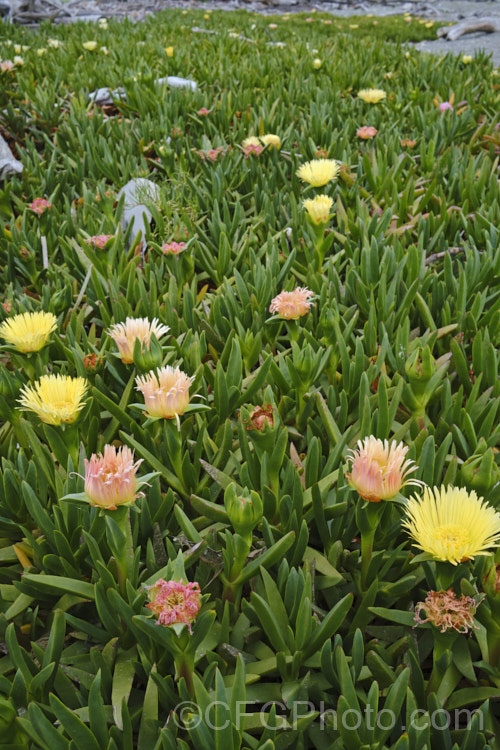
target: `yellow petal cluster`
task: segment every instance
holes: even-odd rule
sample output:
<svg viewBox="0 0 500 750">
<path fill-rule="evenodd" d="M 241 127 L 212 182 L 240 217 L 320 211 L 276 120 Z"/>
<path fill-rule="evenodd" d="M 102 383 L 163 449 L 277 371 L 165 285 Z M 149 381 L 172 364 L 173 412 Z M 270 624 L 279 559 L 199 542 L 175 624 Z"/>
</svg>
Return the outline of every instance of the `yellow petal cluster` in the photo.
<svg viewBox="0 0 500 750">
<path fill-rule="evenodd" d="M 68 423 L 74 422 L 85 403 L 84 398 L 87 387 L 86 379 L 79 377 L 75 378 L 61 375 L 45 375 L 32 385 L 25 386 L 21 391 L 21 397 L 19 401 L 23 409 L 31 411 L 37 414 L 41 421 L 51 425 L 59 425 L 63 422 Z"/>
<path fill-rule="evenodd" d="M 25 353 L 38 351 L 43 348 L 47 342 L 51 333 L 57 328 L 57 319 L 54 314 L 46 312 L 33 312 L 31 313 L 24 313 L 16 315 L 4 321 L 0 326 L 0 336 L 11 345 L 15 346 L 18 351 Z"/>
<path fill-rule="evenodd" d="M 328 222 L 333 202 L 332 198 L 326 195 L 320 195 L 312 199 L 307 199 L 303 201 L 304 208 L 306 209 L 313 223 L 316 225 L 326 224 Z"/>
<path fill-rule="evenodd" d="M 377 103 L 385 99 L 387 95 L 385 91 L 378 89 L 363 89 L 358 91 L 358 97 L 362 99 L 365 103 Z"/>
<path fill-rule="evenodd" d="M 318 159 L 304 163 L 297 171 L 297 177 L 315 187 L 325 186 L 328 182 L 337 178 L 340 170 L 339 164 L 336 160 L 328 159 Z"/>
</svg>

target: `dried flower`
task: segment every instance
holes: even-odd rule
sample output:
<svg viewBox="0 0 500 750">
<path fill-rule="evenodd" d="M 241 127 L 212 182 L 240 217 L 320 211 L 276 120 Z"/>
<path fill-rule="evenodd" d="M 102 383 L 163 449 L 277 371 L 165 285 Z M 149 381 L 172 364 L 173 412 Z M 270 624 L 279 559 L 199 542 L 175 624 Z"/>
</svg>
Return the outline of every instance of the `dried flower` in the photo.
<svg viewBox="0 0 500 750">
<path fill-rule="evenodd" d="M 86 243 L 94 247 L 99 249 L 103 249 L 109 240 L 113 239 L 114 235 L 101 234 L 84 239 Z"/>
<path fill-rule="evenodd" d="M 52 207 L 52 204 L 48 203 L 50 202 L 44 198 L 36 198 L 30 203 L 29 207 L 31 210 L 39 215 L 43 214 L 44 212 Z"/>
<path fill-rule="evenodd" d="M 365 103 L 377 103 L 385 99 L 387 95 L 385 91 L 378 89 L 363 89 L 358 91 L 358 97 L 362 99 Z"/>
<path fill-rule="evenodd" d="M 257 430 L 261 432 L 267 427 L 265 426 L 274 427 L 274 408 L 271 404 L 255 407 L 252 412 L 248 421 L 245 421 L 247 431 Z"/>
<path fill-rule="evenodd" d="M 420 624 L 430 622 L 440 629 L 441 633 L 446 632 L 449 628 L 461 633 L 468 633 L 470 628 L 479 628 L 474 623 L 474 615 L 483 597 L 477 601 L 472 597 L 462 595 L 458 598 L 451 587 L 446 591 L 429 591 L 424 602 L 419 602 L 415 609 L 415 627 Z M 423 608 L 427 617 L 422 620 L 420 613 Z"/>
<path fill-rule="evenodd" d="M 193 377 L 189 377 L 177 367 L 166 366 L 154 372 L 150 372 L 145 375 L 136 377 L 136 389 L 142 392 L 144 397 L 147 416 L 165 418 L 169 419 L 183 415 L 189 403 L 189 387 L 193 381 Z"/>
<path fill-rule="evenodd" d="M 57 327 L 57 318 L 53 313 L 43 312 L 36 312 L 30 313 L 28 312 L 16 315 L 0 324 L 0 336 L 19 351 L 25 353 L 38 351 L 44 347 L 48 340 L 50 335 Z"/>
<path fill-rule="evenodd" d="M 151 336 L 153 333 L 158 340 L 169 331 L 169 327 L 159 323 L 159 319 L 155 318 L 151 321 L 146 318 L 133 318 L 127 317 L 125 322 L 113 324 L 108 332 L 115 342 L 118 348 L 123 363 L 128 364 L 132 363 L 134 351 L 135 341 L 139 339 L 142 351 L 150 348 Z"/>
<path fill-rule="evenodd" d="M 186 246 L 186 242 L 179 242 L 173 241 L 171 242 L 162 244 L 162 252 L 166 255 L 178 255 L 185 250 Z"/>
<path fill-rule="evenodd" d="M 421 498 L 415 497 L 407 502 L 406 515 L 403 525 L 415 541 L 416 545 L 432 558 L 454 564 L 472 559 L 476 556 L 486 554 L 491 547 L 496 547 L 500 542 L 500 514 L 473 491 L 469 492 L 463 488 L 443 487 L 425 488 Z"/>
<path fill-rule="evenodd" d="M 61 375 L 45 375 L 32 385 L 23 387 L 19 401 L 23 409 L 35 412 L 42 422 L 53 425 L 59 425 L 63 422 L 70 423 L 74 422 L 85 403 L 84 398 L 87 387 L 86 380 L 81 377 L 73 378 Z"/>
<path fill-rule="evenodd" d="M 316 225 L 326 224 L 330 217 L 330 213 L 334 199 L 326 195 L 320 195 L 312 199 L 307 199 L 303 201 L 304 208 L 306 209 L 313 223 Z"/>
<path fill-rule="evenodd" d="M 295 320 L 307 314 L 311 306 L 309 299 L 313 297 L 314 293 L 306 288 L 297 287 L 296 289 L 290 292 L 284 291 L 277 295 L 271 302 L 269 310 L 271 313 L 276 314 L 285 319 L 291 320 Z"/>
<path fill-rule="evenodd" d="M 410 485 L 421 486 L 425 483 L 419 480 L 406 476 L 417 468 L 412 460 L 405 458 L 408 448 L 401 443 L 383 441 L 372 436 L 358 441 L 358 448 L 348 451 L 347 460 L 352 464 L 350 473 L 345 473 L 350 485 L 354 488 L 363 499 L 372 502 L 378 502 L 395 497 L 404 485 Z"/>
<path fill-rule="evenodd" d="M 332 180 L 337 179 L 340 169 L 339 163 L 335 160 L 329 159 L 317 159 L 303 164 L 297 171 L 298 177 L 304 181 L 315 187 L 323 186 Z"/>
<path fill-rule="evenodd" d="M 369 139 L 375 137 L 379 131 L 375 127 L 371 126 L 361 126 L 356 132 L 357 136 L 363 139 Z"/>
<path fill-rule="evenodd" d="M 146 606 L 157 616 L 159 625 L 186 624 L 191 634 L 192 625 L 201 607 L 201 594 L 199 584 L 195 582 L 185 583 L 160 579 L 151 586 L 147 587 L 149 602 Z"/>
<path fill-rule="evenodd" d="M 141 459 L 134 463 L 134 452 L 129 448 L 124 446 L 117 450 L 114 445 L 105 445 L 103 454 L 92 454 L 90 460 L 85 459 L 85 492 L 92 505 L 114 511 L 120 505 L 131 505 L 138 495 L 136 473 L 143 459 Z"/>
</svg>

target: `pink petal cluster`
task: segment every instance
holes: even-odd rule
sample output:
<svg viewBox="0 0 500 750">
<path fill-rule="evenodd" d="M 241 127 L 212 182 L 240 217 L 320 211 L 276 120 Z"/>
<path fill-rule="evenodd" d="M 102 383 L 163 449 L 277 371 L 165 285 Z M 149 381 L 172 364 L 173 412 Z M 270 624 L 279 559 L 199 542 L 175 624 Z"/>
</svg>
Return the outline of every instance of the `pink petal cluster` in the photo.
<svg viewBox="0 0 500 750">
<path fill-rule="evenodd" d="M 99 249 L 103 249 L 108 241 L 114 237 L 114 235 L 108 235 L 103 234 L 94 236 L 90 238 L 86 238 L 85 242 L 90 245 L 90 244 L 94 247 Z"/>
<path fill-rule="evenodd" d="M 370 435 L 362 441 L 358 441 L 358 448 L 349 451 L 348 460 L 352 463 L 351 472 L 345 475 L 351 485 L 363 499 L 372 502 L 377 502 L 395 497 L 403 486 L 410 485 L 423 486 L 425 482 L 412 478 L 407 478 L 408 474 L 416 470 L 417 467 L 411 459 L 404 460 L 409 448 L 393 440 L 391 444 L 386 440 L 382 441 Z"/>
<path fill-rule="evenodd" d="M 297 287 L 296 289 L 290 292 L 283 291 L 272 300 L 269 310 L 271 313 L 276 314 L 283 318 L 291 320 L 295 320 L 305 315 L 310 309 L 312 303 L 308 300 L 313 297 L 314 293 L 306 288 Z"/>
<path fill-rule="evenodd" d="M 377 135 L 378 131 L 375 127 L 371 126 L 361 126 L 356 132 L 357 136 L 363 139 L 369 139 Z"/>
<path fill-rule="evenodd" d="M 114 511 L 119 506 L 132 504 L 138 495 L 136 484 L 136 473 L 143 459 L 134 462 L 134 454 L 132 450 L 125 446 L 118 449 L 112 445 L 105 445 L 103 454 L 92 454 L 90 460 L 85 459 L 85 492 L 92 505 Z"/>
<path fill-rule="evenodd" d="M 250 144 L 248 145 L 243 147 L 244 158 L 248 158 L 252 155 L 258 155 L 263 151 L 264 147 L 265 146 L 261 145 Z"/>
<path fill-rule="evenodd" d="M 210 110 L 209 110 L 205 107 L 203 107 L 197 111 L 197 114 L 200 116 L 206 116 L 210 114 Z"/>
<path fill-rule="evenodd" d="M 167 255 L 177 255 L 184 251 L 186 247 L 186 242 L 179 242 L 173 241 L 171 242 L 162 244 L 162 252 Z"/>
<path fill-rule="evenodd" d="M 209 160 L 213 162 L 217 161 L 219 155 L 223 155 L 225 148 L 221 146 L 207 151 L 200 150 L 196 152 L 200 156 L 202 160 Z"/>
<path fill-rule="evenodd" d="M 49 201 L 44 198 L 35 198 L 29 206 L 31 210 L 39 215 L 43 214 L 45 210 L 51 208 Z"/>
<path fill-rule="evenodd" d="M 145 606 L 157 616 L 159 624 L 167 626 L 174 624 L 187 624 L 190 633 L 192 632 L 191 625 L 200 610 L 201 602 L 201 594 L 199 585 L 196 581 L 185 584 L 181 582 L 159 579 L 156 583 L 148 588 L 149 603 Z"/>
</svg>

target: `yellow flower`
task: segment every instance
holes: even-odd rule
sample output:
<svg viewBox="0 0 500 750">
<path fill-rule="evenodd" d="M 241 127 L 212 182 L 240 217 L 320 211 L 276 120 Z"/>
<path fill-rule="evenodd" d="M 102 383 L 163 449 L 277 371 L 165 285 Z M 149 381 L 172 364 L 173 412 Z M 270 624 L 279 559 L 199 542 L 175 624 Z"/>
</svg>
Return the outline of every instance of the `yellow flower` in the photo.
<svg viewBox="0 0 500 750">
<path fill-rule="evenodd" d="M 364 102 L 371 103 L 377 103 L 386 98 L 386 92 L 382 90 L 378 89 L 363 89 L 358 92 L 358 97 L 362 99 Z"/>
<path fill-rule="evenodd" d="M 468 64 L 473 61 L 473 56 L 469 55 L 463 55 L 462 58 L 462 63 L 467 64 Z"/>
<path fill-rule="evenodd" d="M 336 160 L 328 159 L 318 159 L 304 163 L 296 172 L 299 178 L 315 187 L 324 186 L 330 181 L 337 178 L 340 170 L 339 164 Z"/>
<path fill-rule="evenodd" d="M 432 28 L 434 25 L 434 21 L 430 21 L 426 23 L 425 22 L 425 27 L 428 28 Z"/>
<path fill-rule="evenodd" d="M 313 68 L 318 69 L 320 69 L 322 65 L 322 60 L 318 58 L 315 58 L 313 61 Z"/>
<path fill-rule="evenodd" d="M 314 293 L 306 288 L 297 287 L 296 289 L 290 292 L 284 291 L 277 295 L 271 302 L 269 310 L 270 312 L 288 320 L 295 320 L 307 314 L 311 306 L 310 298 L 314 296 Z"/>
<path fill-rule="evenodd" d="M 98 45 L 97 41 L 86 41 L 88 42 L 84 42 L 82 46 L 83 46 L 85 50 L 91 51 L 95 50 Z"/>
<path fill-rule="evenodd" d="M 47 53 L 47 48 L 40 48 L 38 49 L 37 50 L 37 55 L 41 57 L 42 56 Z"/>
<path fill-rule="evenodd" d="M 15 54 L 20 55 L 22 50 L 21 47 L 21 45 L 17 44 L 15 45 L 14 46 L 14 50 Z"/>
<path fill-rule="evenodd" d="M 165 52 L 168 57 L 173 57 L 174 52 L 174 48 L 173 46 L 169 46 L 165 48 Z"/>
<path fill-rule="evenodd" d="M 247 138 L 242 142 L 242 148 L 246 148 L 250 146 L 260 146 L 261 144 L 260 139 L 257 137 L 252 136 Z"/>
<path fill-rule="evenodd" d="M 265 146 L 269 146 L 269 148 L 273 148 L 280 149 L 281 147 L 281 141 L 278 135 L 272 134 L 268 134 L 260 137 L 261 143 Z"/>
<path fill-rule="evenodd" d="M 44 312 L 35 312 L 33 313 L 22 313 L 4 321 L 0 326 L 0 336 L 19 351 L 25 353 L 38 351 L 43 348 L 47 342 L 50 335 L 57 326 L 57 320 L 55 314 Z"/>
<path fill-rule="evenodd" d="M 433 559 L 450 562 L 454 564 L 472 559 L 478 555 L 487 554 L 489 549 L 500 544 L 500 514 L 473 491 L 469 492 L 463 488 L 443 487 L 425 488 L 422 498 L 414 497 L 407 502 L 406 517 L 403 524 L 415 541 L 416 545 Z"/>
<path fill-rule="evenodd" d="M 378 502 L 395 497 L 403 486 L 412 484 L 419 486 L 424 485 L 422 481 L 406 476 L 417 469 L 412 460 L 404 458 L 409 448 L 402 443 L 383 441 L 371 436 L 357 442 L 358 448 L 349 451 L 348 460 L 352 463 L 351 472 L 345 475 L 351 485 L 363 499 L 372 502 Z"/>
<path fill-rule="evenodd" d="M 169 327 L 159 323 L 158 319 L 154 318 L 151 322 L 146 318 L 135 318 L 127 317 L 125 322 L 113 324 L 108 332 L 115 342 L 118 348 L 123 363 L 129 364 L 133 362 L 133 356 L 135 341 L 139 339 L 141 346 L 141 350 L 150 348 L 151 335 L 154 334 L 158 340 L 168 332 Z"/>
<path fill-rule="evenodd" d="M 326 224 L 328 221 L 330 216 L 330 212 L 333 202 L 332 198 L 326 195 L 320 195 L 312 199 L 308 199 L 304 200 L 303 204 L 309 215 L 313 223 L 316 225 Z"/>
<path fill-rule="evenodd" d="M 23 409 L 35 412 L 42 422 L 53 425 L 58 425 L 62 422 L 71 423 L 75 421 L 79 413 L 85 404 L 84 398 L 87 387 L 86 380 L 81 377 L 73 378 L 61 375 L 45 375 L 31 386 L 25 386 L 21 391 L 21 397 L 19 401 Z"/>
<path fill-rule="evenodd" d="M 160 417 L 169 419 L 183 415 L 189 403 L 189 388 L 194 378 L 188 376 L 177 367 L 165 366 L 155 372 L 151 371 L 145 375 L 136 377 L 136 389 L 142 393 L 144 397 L 147 415 L 151 417 Z"/>
</svg>

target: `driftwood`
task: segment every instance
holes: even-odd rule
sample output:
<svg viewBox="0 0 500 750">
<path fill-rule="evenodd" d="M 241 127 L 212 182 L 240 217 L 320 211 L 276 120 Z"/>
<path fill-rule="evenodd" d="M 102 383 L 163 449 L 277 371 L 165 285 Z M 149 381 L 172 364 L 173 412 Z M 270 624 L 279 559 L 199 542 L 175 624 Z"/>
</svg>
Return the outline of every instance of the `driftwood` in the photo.
<svg viewBox="0 0 500 750">
<path fill-rule="evenodd" d="M 437 30 L 438 36 L 446 38 L 449 41 L 455 41 L 461 36 L 470 33 L 480 32 L 483 33 L 489 33 L 500 32 L 500 18 L 495 18 L 481 18 L 465 20 L 453 26 L 443 27 Z"/>
</svg>

